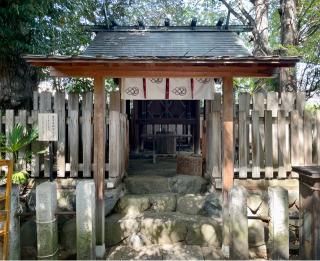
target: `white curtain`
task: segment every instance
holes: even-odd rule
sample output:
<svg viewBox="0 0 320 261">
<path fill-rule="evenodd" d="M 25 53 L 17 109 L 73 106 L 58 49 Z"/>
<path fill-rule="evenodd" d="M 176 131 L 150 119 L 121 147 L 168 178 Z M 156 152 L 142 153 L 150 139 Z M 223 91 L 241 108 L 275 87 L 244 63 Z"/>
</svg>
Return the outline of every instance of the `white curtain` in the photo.
<svg viewBox="0 0 320 261">
<path fill-rule="evenodd" d="M 121 82 L 121 99 L 132 100 L 166 100 L 164 99 L 173 100 L 198 100 L 202 99 L 207 100 L 213 100 L 214 96 L 215 87 L 214 82 L 214 78 L 168 78 L 170 79 L 162 78 L 123 78 Z M 144 86 L 144 80 L 145 82 L 145 89 Z M 166 87 L 168 82 L 168 88 Z"/>
</svg>

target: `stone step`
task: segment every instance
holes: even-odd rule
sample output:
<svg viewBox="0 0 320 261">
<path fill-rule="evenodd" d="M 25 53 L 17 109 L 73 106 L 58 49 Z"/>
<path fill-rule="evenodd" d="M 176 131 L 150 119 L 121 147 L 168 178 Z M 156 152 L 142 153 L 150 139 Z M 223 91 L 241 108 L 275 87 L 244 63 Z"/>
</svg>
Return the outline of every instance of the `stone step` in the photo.
<svg viewBox="0 0 320 261">
<path fill-rule="evenodd" d="M 177 243 L 178 244 L 166 245 L 153 245 L 135 248 L 128 246 L 124 246 L 124 245 L 113 247 L 108 251 L 106 259 L 109 260 L 222 260 L 226 259 L 222 252 L 220 248 L 207 247 L 203 247 L 196 245 L 185 245 Z"/>
<path fill-rule="evenodd" d="M 222 231 L 221 219 L 196 215 L 188 215 L 177 212 L 167 212 L 159 213 L 152 211 L 147 211 L 142 214 L 137 216 L 128 216 L 116 213 L 107 217 L 105 222 L 106 242 L 106 246 L 110 247 L 118 245 L 119 243 L 134 247 L 141 247 L 147 245 L 160 244 L 160 245 L 180 243 L 191 245 L 208 246 L 221 247 Z"/>
<path fill-rule="evenodd" d="M 197 194 L 206 192 L 207 188 L 207 181 L 201 177 L 197 176 L 183 175 L 176 175 L 168 177 L 161 176 L 155 175 L 136 175 L 134 176 L 128 176 L 124 181 L 127 189 L 130 194 L 141 194 L 164 193 L 193 194 Z"/>
<path fill-rule="evenodd" d="M 183 195 L 175 193 L 161 193 L 159 194 L 143 194 L 139 195 L 135 194 L 127 194 L 120 198 L 114 210 L 117 213 L 121 213 L 130 216 L 138 215 L 146 211 L 165 212 L 171 212 L 178 211 L 178 212 L 190 215 L 200 215 L 212 217 L 220 217 L 222 209 L 221 202 L 221 193 L 193 194 L 187 194 Z"/>
</svg>

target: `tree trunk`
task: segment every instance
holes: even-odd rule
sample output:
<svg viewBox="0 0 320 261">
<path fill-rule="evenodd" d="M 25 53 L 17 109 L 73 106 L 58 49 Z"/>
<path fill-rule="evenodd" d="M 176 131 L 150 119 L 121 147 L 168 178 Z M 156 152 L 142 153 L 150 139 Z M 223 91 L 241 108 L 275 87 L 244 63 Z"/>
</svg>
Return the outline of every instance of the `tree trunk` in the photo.
<svg viewBox="0 0 320 261">
<path fill-rule="evenodd" d="M 254 38 L 254 48 L 253 53 L 255 56 L 259 56 L 270 55 L 271 51 L 268 38 L 269 37 L 268 28 L 268 11 L 269 5 L 268 0 L 256 0 L 254 1 L 255 11 L 255 17 Z"/>
<path fill-rule="evenodd" d="M 287 55 L 287 45 L 296 45 L 297 43 L 296 39 L 297 35 L 297 25 L 296 0 L 280 0 L 281 37 L 281 43 L 283 47 L 280 51 L 280 55 L 284 56 Z M 284 68 L 280 70 L 279 85 L 279 91 L 297 91 L 297 87 L 296 72 L 295 68 Z"/>
<path fill-rule="evenodd" d="M 27 109 L 32 109 L 32 103 L 33 91 L 36 87 L 38 82 L 38 76 L 37 71 L 28 64 L 22 59 L 19 57 L 10 56 L 12 57 L 1 57 L 0 60 L 0 108 L 5 108 L 18 109 L 22 108 Z"/>
</svg>

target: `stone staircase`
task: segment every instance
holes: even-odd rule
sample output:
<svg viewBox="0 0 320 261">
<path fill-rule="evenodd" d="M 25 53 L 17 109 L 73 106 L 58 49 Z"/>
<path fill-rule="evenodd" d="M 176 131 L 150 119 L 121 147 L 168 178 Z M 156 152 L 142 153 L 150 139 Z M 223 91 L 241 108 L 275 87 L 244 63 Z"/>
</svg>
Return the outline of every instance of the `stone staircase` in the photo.
<svg viewBox="0 0 320 261">
<path fill-rule="evenodd" d="M 206 181 L 202 177 L 182 175 L 167 176 L 151 175 L 137 175 L 128 177 L 124 180 L 127 192 L 117 203 L 111 215 L 107 216 L 105 224 L 106 234 L 107 259 L 124 260 L 128 259 L 171 260 L 185 260 L 224 259 L 221 249 L 222 240 L 221 199 L 218 193 L 206 193 L 207 187 Z"/>
</svg>

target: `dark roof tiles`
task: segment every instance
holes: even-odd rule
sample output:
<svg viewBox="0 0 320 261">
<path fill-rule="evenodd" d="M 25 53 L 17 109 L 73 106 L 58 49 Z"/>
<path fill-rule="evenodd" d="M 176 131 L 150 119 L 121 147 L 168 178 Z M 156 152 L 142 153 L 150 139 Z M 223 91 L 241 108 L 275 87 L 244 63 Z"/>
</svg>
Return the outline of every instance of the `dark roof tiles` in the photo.
<svg viewBox="0 0 320 261">
<path fill-rule="evenodd" d="M 151 31 L 138 31 L 130 32 L 108 31 L 106 32 L 99 32 L 84 53 L 84 55 L 91 56 L 126 57 L 219 57 L 223 56 L 240 57 L 245 57 L 253 55 L 247 49 L 236 33 L 232 32 L 224 32 L 196 31 L 192 32 L 184 31 L 171 31 L 167 32 Z"/>
</svg>

